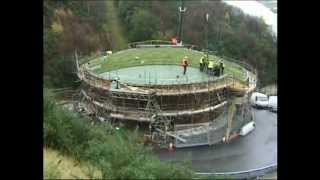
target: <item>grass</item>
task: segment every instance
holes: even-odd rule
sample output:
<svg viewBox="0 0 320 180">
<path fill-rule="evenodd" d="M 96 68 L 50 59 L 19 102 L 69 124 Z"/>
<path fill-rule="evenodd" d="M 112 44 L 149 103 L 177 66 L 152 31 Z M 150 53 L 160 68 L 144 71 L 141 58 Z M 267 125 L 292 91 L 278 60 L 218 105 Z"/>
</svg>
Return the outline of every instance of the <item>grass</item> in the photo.
<svg viewBox="0 0 320 180">
<path fill-rule="evenodd" d="M 199 60 L 203 54 L 201 52 L 184 48 L 140 48 L 136 49 L 130 49 L 118 52 L 109 56 L 106 61 L 103 56 L 90 61 L 89 69 L 100 64 L 101 67 L 93 70 L 93 72 L 99 74 L 113 70 L 135 66 L 145 65 L 162 64 L 172 64 L 179 65 L 181 64 L 181 60 L 184 56 L 188 56 L 189 60 L 189 63 L 191 67 L 199 68 Z M 234 64 L 224 60 L 225 66 L 225 73 L 233 75 L 241 79 L 245 80 L 246 75 L 242 68 Z M 222 59 L 218 57 L 210 54 L 209 58 L 215 60 Z M 140 57 L 136 61 L 135 57 Z"/>
</svg>

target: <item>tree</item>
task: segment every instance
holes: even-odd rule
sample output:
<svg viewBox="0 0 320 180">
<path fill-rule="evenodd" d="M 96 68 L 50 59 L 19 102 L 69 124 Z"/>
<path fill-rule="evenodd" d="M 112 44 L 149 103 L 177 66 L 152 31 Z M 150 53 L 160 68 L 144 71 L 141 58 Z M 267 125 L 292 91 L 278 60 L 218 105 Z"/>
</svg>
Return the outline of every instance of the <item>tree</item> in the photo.
<svg viewBox="0 0 320 180">
<path fill-rule="evenodd" d="M 139 41 L 148 40 L 152 39 L 155 34 L 159 31 L 159 21 L 158 17 L 155 16 L 149 12 L 145 10 L 139 10 L 133 15 L 132 20 L 132 28 L 130 31 L 129 39 L 132 41 Z"/>
</svg>

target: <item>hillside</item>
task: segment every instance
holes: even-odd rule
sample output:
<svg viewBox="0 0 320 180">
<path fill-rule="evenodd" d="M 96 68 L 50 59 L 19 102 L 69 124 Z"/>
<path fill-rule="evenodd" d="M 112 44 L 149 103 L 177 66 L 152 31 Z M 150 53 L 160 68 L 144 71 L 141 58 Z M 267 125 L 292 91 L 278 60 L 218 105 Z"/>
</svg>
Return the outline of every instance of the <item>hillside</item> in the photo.
<svg viewBox="0 0 320 180">
<path fill-rule="evenodd" d="M 75 81 L 76 81 L 74 61 L 74 54 L 76 49 L 79 54 L 86 55 L 110 49 L 116 51 L 125 48 L 126 43 L 137 41 L 143 41 L 152 39 L 169 40 L 177 34 L 178 22 L 178 16 L 177 9 L 179 5 L 179 1 L 127 1 L 123 0 L 109 1 L 57 1 L 45 0 L 44 5 L 44 80 L 46 86 L 55 87 L 76 86 Z M 205 26 L 203 16 L 205 12 L 209 12 L 210 16 L 209 21 L 208 46 L 210 51 L 215 51 L 217 55 L 231 57 L 248 63 L 258 69 L 259 73 L 259 78 L 261 85 L 276 83 L 277 79 L 277 43 L 262 19 L 246 15 L 238 9 L 234 8 L 219 1 L 186 1 L 185 4 L 187 10 L 184 17 L 182 38 L 184 43 L 194 44 L 201 49 L 205 47 Z"/>
</svg>

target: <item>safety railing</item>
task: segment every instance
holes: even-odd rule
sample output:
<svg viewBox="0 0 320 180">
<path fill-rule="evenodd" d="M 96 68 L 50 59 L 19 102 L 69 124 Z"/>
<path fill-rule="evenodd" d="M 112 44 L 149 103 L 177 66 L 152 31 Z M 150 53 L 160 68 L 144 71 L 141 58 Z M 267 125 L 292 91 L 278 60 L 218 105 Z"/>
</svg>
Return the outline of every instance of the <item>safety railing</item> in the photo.
<svg viewBox="0 0 320 180">
<path fill-rule="evenodd" d="M 193 79 L 194 78 L 175 79 L 169 80 L 171 79 L 156 79 L 150 80 L 150 77 L 146 76 L 144 82 L 145 83 L 137 82 L 136 78 L 126 78 L 125 82 L 120 79 L 120 83 L 125 85 L 141 87 L 157 88 L 172 90 L 176 91 L 181 90 L 187 90 L 194 91 L 206 88 L 211 89 L 215 87 L 219 88 L 223 87 L 227 87 L 244 89 L 249 86 L 248 81 L 244 81 L 232 75 L 226 74 L 219 77 L 215 77 L 209 78 L 205 80 Z M 83 80 L 87 82 L 88 84 L 105 89 L 109 89 L 113 80 L 117 79 L 117 73 L 108 73 L 103 76 L 99 76 L 89 71 L 84 68 L 82 72 L 83 76 Z M 165 83 L 161 83 L 161 81 L 165 81 Z"/>
<path fill-rule="evenodd" d="M 80 74 L 82 75 L 82 79 L 89 84 L 93 86 L 102 88 L 103 89 L 107 89 L 111 86 L 112 80 L 110 80 L 99 77 L 96 75 L 92 73 L 91 72 L 84 69 L 84 70 L 82 69 Z"/>
<path fill-rule="evenodd" d="M 248 71 L 249 71 L 254 74 L 257 75 L 257 69 L 256 69 L 251 65 L 250 64 L 243 61 L 238 60 L 235 58 L 225 56 L 217 55 L 217 53 L 213 51 L 209 51 L 209 54 L 212 55 L 219 57 L 223 59 L 228 63 L 228 62 L 233 64 L 237 66 L 241 66 L 239 67 L 244 68 Z"/>
<path fill-rule="evenodd" d="M 188 84 L 192 84 L 199 85 L 207 82 L 209 84 L 212 82 L 217 83 L 222 79 L 217 77 L 202 79 L 185 76 L 180 76 L 176 78 L 172 79 L 166 79 L 156 78 L 156 72 L 152 74 L 148 73 L 141 74 L 141 78 L 145 80 L 141 84 L 141 79 L 127 77 L 125 82 L 120 80 L 120 82 L 128 85 L 139 86 L 149 86 L 150 88 L 155 87 L 161 87 L 167 85 L 177 85 L 179 86 Z M 251 86 L 253 82 L 255 87 L 256 83 L 256 70 L 252 66 L 247 63 L 240 61 L 227 57 L 221 57 L 224 59 L 226 64 L 232 64 L 232 68 L 238 68 L 242 70 L 242 72 L 246 73 L 246 77 L 245 79 L 239 76 L 229 72 L 225 78 L 228 79 L 223 81 L 229 81 L 233 82 L 233 85 L 237 82 L 243 86 Z M 102 56 L 103 52 L 99 53 L 92 56 L 84 56 L 80 57 L 81 61 L 78 63 L 81 64 L 81 68 L 86 74 L 86 79 L 92 84 L 98 85 L 101 84 L 108 84 L 112 80 L 118 77 L 117 71 L 103 73 L 103 78 L 92 73 L 87 69 L 88 64 L 83 64 L 90 61 L 91 61 L 90 67 L 96 63 L 90 60 L 92 60 Z M 171 62 L 167 60 L 162 60 L 164 61 L 154 62 L 151 61 L 146 63 L 137 62 L 134 66 L 157 65 L 177 65 L 177 62 Z M 164 41 L 158 40 L 151 40 L 150 43 L 161 43 Z M 249 72 L 253 79 L 254 77 L 255 82 L 249 81 Z M 214 55 L 211 51 L 210 53 Z M 136 82 L 139 81 L 139 83 Z"/>
<path fill-rule="evenodd" d="M 224 60 L 226 60 L 225 63 L 227 64 L 231 64 L 234 66 L 232 67 L 237 67 L 242 69 L 244 68 L 248 71 L 256 75 L 257 77 L 257 70 L 254 68 L 249 64 L 243 61 L 235 60 L 237 59 L 229 57 L 223 56 L 218 56 L 215 52 L 211 51 L 209 51 L 209 54 L 212 55 L 219 57 Z M 79 58 L 79 64 L 81 65 L 90 61 L 98 58 L 101 57 L 107 53 L 103 51 L 101 51 L 94 54 L 88 55 L 78 54 Z M 129 43 L 129 46 L 133 46 L 137 45 L 148 44 L 154 45 L 159 44 L 172 44 L 172 42 L 171 41 L 157 40 L 149 40 L 147 41 L 137 42 Z M 144 64 L 140 64 L 143 65 L 161 65 L 164 63 L 146 63 Z M 189 44 L 185 44 L 185 46 L 190 47 L 196 47 L 195 45 Z M 166 64 L 170 65 L 171 64 L 177 64 L 175 63 L 170 63 L 166 62 Z M 203 53 L 204 52 L 198 51 L 199 53 Z M 139 65 L 138 63 L 137 66 Z"/>
<path fill-rule="evenodd" d="M 130 48 L 134 48 L 138 45 L 147 44 L 153 45 L 166 44 L 172 44 L 172 43 L 171 41 L 157 40 L 150 40 L 146 41 L 134 42 L 128 44 L 129 49 Z"/>
<path fill-rule="evenodd" d="M 137 86 L 150 86 L 150 88 L 155 87 L 159 88 L 164 87 L 167 85 L 179 85 L 177 86 L 192 84 L 200 84 L 210 82 L 214 82 L 219 80 L 221 79 L 216 77 L 212 78 L 202 79 L 197 78 L 180 76 L 176 78 L 172 79 L 158 78 L 156 73 L 152 74 L 148 73 L 142 73 L 141 77 L 140 78 L 130 77 L 126 77 L 125 80 L 120 79 L 120 82 L 126 84 L 126 85 Z M 113 73 L 108 73 L 104 74 L 104 77 L 113 79 L 117 77 L 117 73 L 115 72 Z"/>
<path fill-rule="evenodd" d="M 159 40 L 147 40 L 149 41 L 133 42 L 128 44 L 129 49 L 130 48 L 135 48 L 139 46 L 137 45 L 171 45 L 175 46 L 174 45 L 171 41 Z M 196 45 L 188 44 L 182 44 L 181 48 L 182 47 L 194 48 L 198 47 Z"/>
</svg>

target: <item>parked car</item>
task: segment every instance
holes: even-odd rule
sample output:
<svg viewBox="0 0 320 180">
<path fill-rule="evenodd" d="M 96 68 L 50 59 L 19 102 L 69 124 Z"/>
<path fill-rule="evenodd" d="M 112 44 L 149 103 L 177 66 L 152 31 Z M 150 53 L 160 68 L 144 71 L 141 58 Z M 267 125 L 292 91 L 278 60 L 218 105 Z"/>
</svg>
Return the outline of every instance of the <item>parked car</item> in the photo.
<svg viewBox="0 0 320 180">
<path fill-rule="evenodd" d="M 273 112 L 277 112 L 278 107 L 277 106 L 277 96 L 269 96 L 268 102 L 268 106 L 269 110 Z"/>
<path fill-rule="evenodd" d="M 253 107 L 258 108 L 268 108 L 269 103 L 268 96 L 264 94 L 258 92 L 254 92 L 254 94 L 253 92 L 250 98 L 250 102 Z"/>
</svg>

